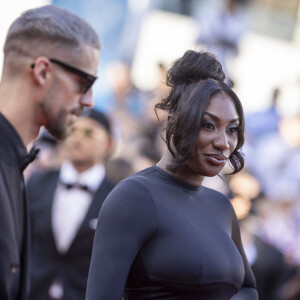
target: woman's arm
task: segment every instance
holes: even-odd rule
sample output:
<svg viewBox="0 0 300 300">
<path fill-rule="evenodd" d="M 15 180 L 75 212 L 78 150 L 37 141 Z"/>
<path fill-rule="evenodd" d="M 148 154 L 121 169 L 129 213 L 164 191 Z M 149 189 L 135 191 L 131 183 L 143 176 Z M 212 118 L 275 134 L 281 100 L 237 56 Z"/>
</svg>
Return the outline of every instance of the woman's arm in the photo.
<svg viewBox="0 0 300 300">
<path fill-rule="evenodd" d="M 244 264 L 245 271 L 245 275 L 242 287 L 241 288 L 235 296 L 230 299 L 234 300 L 257 300 L 258 298 L 258 294 L 256 288 L 256 283 L 254 275 L 250 266 L 247 258 L 242 244 L 239 225 L 238 220 L 233 208 L 232 207 L 233 213 L 232 211 L 233 216 L 232 221 L 232 238 L 242 257 Z"/>
<path fill-rule="evenodd" d="M 129 271 L 137 253 L 143 245 L 155 230 L 156 226 L 156 212 L 151 198 L 146 188 L 136 181 L 130 179 L 122 182 L 112 191 L 105 201 L 100 211 L 94 242 L 87 286 L 86 300 L 121 300 Z"/>
</svg>

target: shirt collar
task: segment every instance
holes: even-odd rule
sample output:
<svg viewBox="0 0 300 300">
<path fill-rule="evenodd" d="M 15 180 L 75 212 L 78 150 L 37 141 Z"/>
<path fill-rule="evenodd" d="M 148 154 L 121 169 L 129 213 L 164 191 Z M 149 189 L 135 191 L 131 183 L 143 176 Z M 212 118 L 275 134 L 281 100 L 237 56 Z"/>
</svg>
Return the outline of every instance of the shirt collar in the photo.
<svg viewBox="0 0 300 300">
<path fill-rule="evenodd" d="M 20 166 L 20 170 L 23 171 L 31 161 L 33 161 L 36 156 L 38 151 L 32 151 L 29 155 L 26 148 L 20 136 L 10 122 L 5 118 L 3 114 L 0 113 L 0 137 L 4 137 L 5 138 L 5 142 L 11 149 L 15 154 L 17 159 L 18 165 Z"/>
<path fill-rule="evenodd" d="M 59 179 L 63 182 L 69 184 L 79 183 L 86 186 L 92 191 L 96 191 L 102 182 L 106 174 L 104 166 L 101 164 L 97 164 L 95 165 L 91 168 L 82 173 L 78 173 L 76 169 L 74 167 L 71 162 L 64 162 L 61 167 L 60 172 Z"/>
</svg>

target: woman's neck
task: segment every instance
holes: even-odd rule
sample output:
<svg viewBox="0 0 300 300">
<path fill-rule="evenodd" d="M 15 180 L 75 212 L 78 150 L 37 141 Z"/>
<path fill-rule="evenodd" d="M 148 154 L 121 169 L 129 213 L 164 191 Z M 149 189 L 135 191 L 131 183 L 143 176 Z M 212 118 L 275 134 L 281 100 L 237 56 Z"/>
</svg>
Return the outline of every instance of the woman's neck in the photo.
<svg viewBox="0 0 300 300">
<path fill-rule="evenodd" d="M 166 151 L 161 159 L 156 165 L 175 178 L 194 186 L 200 187 L 201 186 L 204 179 L 204 178 L 205 177 L 195 173 L 189 168 L 185 165 L 179 170 L 177 172 L 173 172 L 168 169 L 167 166 L 173 162 L 173 158 L 172 154 L 168 151 L 167 152 Z"/>
</svg>

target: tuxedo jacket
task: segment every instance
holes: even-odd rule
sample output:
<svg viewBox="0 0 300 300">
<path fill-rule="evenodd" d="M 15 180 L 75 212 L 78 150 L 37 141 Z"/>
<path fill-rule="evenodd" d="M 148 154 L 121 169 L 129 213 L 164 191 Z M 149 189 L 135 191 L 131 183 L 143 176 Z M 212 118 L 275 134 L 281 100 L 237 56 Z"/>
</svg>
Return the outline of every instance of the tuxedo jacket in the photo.
<svg viewBox="0 0 300 300">
<path fill-rule="evenodd" d="M 26 149 L 20 137 L 10 123 L 4 117 L 0 112 L 0 300 L 23 300 L 27 299 L 28 283 L 28 236 L 28 221 L 27 206 L 24 188 L 24 181 L 22 172 L 25 167 L 28 154 Z"/>
<path fill-rule="evenodd" d="M 41 173 L 37 173 L 31 176 L 26 186 L 28 202 L 29 202 L 31 229 L 31 268 L 30 275 L 31 283 L 30 300 L 40 300 L 49 299 L 48 294 L 49 288 L 52 284 L 53 280 L 58 277 L 62 282 L 64 290 L 64 300 L 77 300 L 85 298 L 86 285 L 89 268 L 95 230 L 99 212 L 105 198 L 115 185 L 105 177 L 95 194 L 83 221 L 75 237 L 66 253 L 60 254 L 57 250 L 52 227 L 52 204 L 59 177 L 59 171 L 48 171 Z M 70 207 L 72 204 L 70 198 Z"/>
</svg>

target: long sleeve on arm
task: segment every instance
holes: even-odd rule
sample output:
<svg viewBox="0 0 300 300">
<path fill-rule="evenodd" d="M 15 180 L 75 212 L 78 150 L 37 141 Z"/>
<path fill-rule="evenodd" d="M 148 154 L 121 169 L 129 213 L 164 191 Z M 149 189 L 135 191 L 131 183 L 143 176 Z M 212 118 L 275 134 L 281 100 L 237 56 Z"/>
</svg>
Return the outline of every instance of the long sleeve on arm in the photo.
<svg viewBox="0 0 300 300">
<path fill-rule="evenodd" d="M 239 225 L 237 217 L 233 209 L 232 228 L 232 238 L 241 255 L 243 259 L 245 271 L 245 275 L 242 287 L 236 295 L 232 297 L 232 300 L 254 300 L 258 299 L 258 294 L 256 288 L 256 283 L 254 275 L 248 261 L 242 244 Z"/>
<path fill-rule="evenodd" d="M 142 246 L 154 232 L 156 228 L 156 212 L 151 198 L 147 190 L 139 183 L 131 179 L 127 179 L 119 184 L 111 193 L 105 201 L 100 212 L 95 236 L 92 256 L 87 286 L 86 300 L 121 300 L 129 271 L 132 263 L 136 255 Z"/>
</svg>

